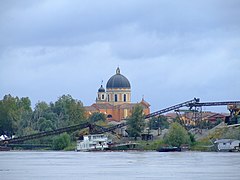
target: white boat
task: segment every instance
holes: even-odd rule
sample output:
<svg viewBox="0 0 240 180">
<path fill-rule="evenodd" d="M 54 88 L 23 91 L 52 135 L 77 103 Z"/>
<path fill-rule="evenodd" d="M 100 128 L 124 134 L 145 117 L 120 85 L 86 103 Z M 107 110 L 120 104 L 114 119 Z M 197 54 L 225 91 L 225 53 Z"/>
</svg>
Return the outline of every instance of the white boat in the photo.
<svg viewBox="0 0 240 180">
<path fill-rule="evenodd" d="M 220 140 L 216 140 L 214 143 L 217 148 L 217 151 L 229 151 L 227 152 L 231 151 L 229 152 L 236 151 L 240 151 L 240 140 L 230 139 L 218 139 Z"/>
<path fill-rule="evenodd" d="M 77 143 L 77 151 L 101 151 L 105 150 L 109 148 L 109 145 L 107 144 L 111 143 L 111 139 L 110 141 L 107 136 L 103 134 L 94 134 L 92 135 L 87 135 L 83 136 L 83 140 L 78 140 Z"/>
</svg>

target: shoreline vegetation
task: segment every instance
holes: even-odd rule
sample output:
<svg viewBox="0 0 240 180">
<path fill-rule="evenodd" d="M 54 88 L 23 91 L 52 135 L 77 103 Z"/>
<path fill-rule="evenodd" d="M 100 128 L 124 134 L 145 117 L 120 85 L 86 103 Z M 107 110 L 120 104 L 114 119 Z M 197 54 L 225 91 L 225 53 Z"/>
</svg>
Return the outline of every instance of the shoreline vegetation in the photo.
<svg viewBox="0 0 240 180">
<path fill-rule="evenodd" d="M 0 134 L 9 137 L 17 137 L 24 136 L 41 132 L 51 131 L 56 129 L 87 122 L 108 128 L 112 125 L 108 122 L 105 114 L 96 112 L 87 117 L 84 109 L 83 104 L 80 100 L 74 99 L 69 95 L 64 95 L 58 98 L 56 102 L 47 103 L 42 101 L 38 102 L 32 110 L 30 98 L 26 97 L 20 98 L 9 95 L 4 95 L 4 97 L 0 102 Z M 213 140 L 224 138 L 235 139 L 240 139 L 240 127 L 226 127 L 223 122 L 211 129 L 202 129 L 204 130 L 202 134 L 193 134 L 185 127 L 181 123 L 180 119 L 174 119 L 173 122 L 169 122 L 165 116 L 160 116 L 156 119 L 155 117 L 146 121 L 143 114 L 143 110 L 140 105 L 134 108 L 131 116 L 126 120 L 128 123 L 126 130 L 128 138 L 124 137 L 125 142 L 130 141 L 140 144 L 140 150 L 149 151 L 154 151 L 164 146 L 177 147 L 181 147 L 181 145 L 187 145 L 191 151 L 214 151 Z M 41 139 L 36 139 L 28 140 L 26 144 L 47 144 L 52 146 L 49 148 L 41 148 L 40 150 L 50 149 L 51 150 L 57 150 L 74 151 L 76 148 L 76 141 L 82 136 L 90 133 L 88 129 L 83 129 L 72 132 L 66 132 L 57 136 L 42 137 Z M 139 140 L 142 134 L 149 135 L 153 130 L 158 133 L 153 136 L 153 140 Z M 113 138 L 115 143 L 124 143 L 123 138 L 109 133 Z M 24 149 L 19 147 L 14 149 Z M 163 134 L 159 134 L 160 130 Z"/>
</svg>

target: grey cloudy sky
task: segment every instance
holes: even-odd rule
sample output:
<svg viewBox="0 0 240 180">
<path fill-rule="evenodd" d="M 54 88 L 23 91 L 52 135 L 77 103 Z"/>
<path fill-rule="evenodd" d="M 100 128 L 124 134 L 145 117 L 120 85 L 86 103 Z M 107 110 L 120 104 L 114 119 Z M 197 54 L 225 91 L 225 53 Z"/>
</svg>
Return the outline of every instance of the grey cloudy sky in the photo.
<svg viewBox="0 0 240 180">
<path fill-rule="evenodd" d="M 115 74 L 115 69 L 119 66 L 122 74 L 130 80 L 132 88 L 132 102 L 139 102 L 143 95 L 150 104 L 153 111 L 187 100 L 197 97 L 204 101 L 240 100 L 240 82 L 239 78 L 240 68 L 240 0 L 198 0 L 194 1 L 184 0 L 125 0 L 44 0 L 40 1 L 28 0 L 1 0 L 0 5 L 0 98 L 7 94 L 22 97 L 28 96 L 32 101 L 33 107 L 39 100 L 48 102 L 56 101 L 58 97 L 64 94 L 71 94 L 74 98 L 79 99 L 86 105 L 91 105 L 95 100 L 97 91 L 103 79 L 105 85 L 108 79 Z M 227 110 L 225 106 L 221 111 Z"/>
</svg>

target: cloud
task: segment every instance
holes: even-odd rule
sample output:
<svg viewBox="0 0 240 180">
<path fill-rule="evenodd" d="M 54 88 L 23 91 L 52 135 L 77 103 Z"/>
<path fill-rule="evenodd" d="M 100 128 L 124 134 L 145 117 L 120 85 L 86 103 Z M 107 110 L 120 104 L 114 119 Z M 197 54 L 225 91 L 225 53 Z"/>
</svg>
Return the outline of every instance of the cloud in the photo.
<svg viewBox="0 0 240 180">
<path fill-rule="evenodd" d="M 115 72 L 116 67 L 120 66 L 122 72 L 130 81 L 132 85 L 132 96 L 134 102 L 139 101 L 144 93 L 146 99 L 152 104 L 152 110 L 186 100 L 190 99 L 196 96 L 201 97 L 205 100 L 234 100 L 239 98 L 238 90 L 240 85 L 236 77 L 239 73 L 240 57 L 240 37 L 239 30 L 240 3 L 236 0 L 228 0 L 196 1 L 190 2 L 185 0 L 170 2 L 166 0 L 139 1 L 135 0 L 125 1 L 112 1 L 108 0 L 98 1 L 67 1 L 46 0 L 42 1 L 6 1 L 1 4 L 0 15 L 0 80 L 1 88 L 0 95 L 11 93 L 20 96 L 29 96 L 35 104 L 38 100 L 53 101 L 59 96 L 65 93 L 71 94 L 76 98 L 80 99 L 87 105 L 93 103 L 101 80 L 105 83 Z"/>
<path fill-rule="evenodd" d="M 223 1 L 193 1 L 195 2 L 181 1 L 172 2 L 164 1 L 158 1 L 154 0 L 150 2 L 146 1 L 138 1 L 134 0 L 126 2 L 105 0 L 100 2 L 94 0 L 94 3 L 87 1 L 45 1 L 38 2 L 24 1 L 26 3 L 4 3 L 4 11 L 1 15 L 2 32 L 1 35 L 2 43 L 8 44 L 37 45 L 59 45 L 84 43 L 104 39 L 113 39 L 115 34 L 112 34 L 112 30 L 133 24 L 137 24 L 141 30 L 147 33 L 161 32 L 162 33 L 184 33 L 202 31 L 207 31 L 211 28 L 220 28 L 224 25 L 228 24 L 230 29 L 232 24 L 234 26 L 240 21 L 234 16 L 239 14 L 237 10 L 240 4 L 235 1 L 230 1 L 227 3 Z"/>
</svg>

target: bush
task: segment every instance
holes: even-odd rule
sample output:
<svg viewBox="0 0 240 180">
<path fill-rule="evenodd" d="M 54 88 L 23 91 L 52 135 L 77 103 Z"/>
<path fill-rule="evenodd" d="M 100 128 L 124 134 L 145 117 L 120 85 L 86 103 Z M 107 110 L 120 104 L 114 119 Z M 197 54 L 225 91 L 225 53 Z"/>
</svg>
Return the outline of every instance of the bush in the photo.
<svg viewBox="0 0 240 180">
<path fill-rule="evenodd" d="M 55 138 L 54 137 L 53 144 L 53 149 L 56 150 L 62 150 L 68 146 L 69 146 L 71 142 L 70 140 L 70 136 L 66 133 L 64 133 L 59 136 Z"/>
<path fill-rule="evenodd" d="M 143 146 L 143 149 L 146 150 L 156 150 L 160 148 L 164 143 L 162 140 L 157 140 L 153 141 L 149 141 L 146 143 L 145 141 L 143 145 L 142 143 Z"/>
<path fill-rule="evenodd" d="M 106 120 L 106 115 L 102 113 L 96 112 L 95 112 L 89 117 L 89 121 L 92 123 L 94 123 L 98 121 L 102 121 L 105 122 Z"/>
<path fill-rule="evenodd" d="M 193 143 L 191 147 L 191 150 L 196 151 L 202 151 L 207 152 L 212 151 L 214 150 L 214 146 L 213 148 L 212 144 L 209 139 L 203 139 L 203 140 Z"/>
<path fill-rule="evenodd" d="M 187 131 L 182 127 L 179 123 L 175 122 L 176 123 L 172 123 L 168 132 L 164 138 L 164 142 L 167 144 L 172 145 L 170 146 L 175 146 L 179 147 L 183 144 L 190 144 L 191 141 Z"/>
</svg>

